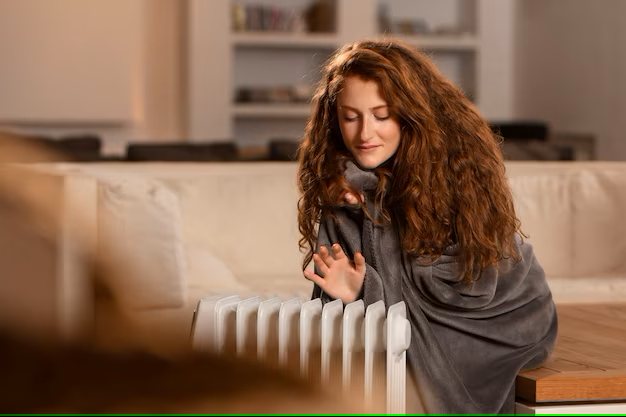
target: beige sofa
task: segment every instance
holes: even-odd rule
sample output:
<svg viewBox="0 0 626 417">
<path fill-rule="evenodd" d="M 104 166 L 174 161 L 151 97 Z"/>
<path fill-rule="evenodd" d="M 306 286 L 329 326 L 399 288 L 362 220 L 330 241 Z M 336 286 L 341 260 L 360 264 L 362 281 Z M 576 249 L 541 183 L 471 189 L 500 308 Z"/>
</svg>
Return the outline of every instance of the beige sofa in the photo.
<svg viewBox="0 0 626 417">
<path fill-rule="evenodd" d="M 131 344 L 166 354 L 176 352 L 187 345 L 194 307 L 201 296 L 217 293 L 258 294 L 309 297 L 311 284 L 302 277 L 296 218 L 296 164 L 286 163 L 232 163 L 186 164 L 162 163 L 132 164 L 119 163 L 42 165 L 36 168 L 63 181 L 68 224 L 66 234 L 84 234 L 99 252 L 110 257 L 123 273 L 110 283 L 112 297 L 94 295 L 84 277 L 80 250 L 68 242 L 60 255 L 63 259 L 59 280 L 63 292 L 64 330 L 67 335 L 81 335 L 93 328 L 100 343 L 111 347 Z M 588 162 L 507 162 L 507 169 L 519 216 L 547 276 L 557 303 L 626 301 L 626 227 L 622 221 L 626 212 L 626 163 Z M 112 300 L 118 300 L 118 308 L 113 308 Z M 76 218 L 81 218 L 80 227 L 76 227 Z"/>
</svg>

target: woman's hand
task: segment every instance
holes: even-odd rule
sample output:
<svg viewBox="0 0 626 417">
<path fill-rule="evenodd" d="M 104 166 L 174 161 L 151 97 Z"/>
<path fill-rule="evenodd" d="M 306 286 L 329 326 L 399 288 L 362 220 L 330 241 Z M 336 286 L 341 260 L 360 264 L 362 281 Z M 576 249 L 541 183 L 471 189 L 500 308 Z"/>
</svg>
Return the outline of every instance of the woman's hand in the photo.
<svg viewBox="0 0 626 417">
<path fill-rule="evenodd" d="M 320 247 L 319 254 L 313 254 L 313 260 L 321 276 L 312 271 L 308 270 L 304 270 L 304 276 L 308 279 L 316 284 L 328 295 L 336 299 L 340 299 L 345 303 L 355 301 L 362 287 L 365 275 L 365 260 L 361 253 L 357 252 L 354 258 L 354 263 L 347 257 L 339 244 L 336 243 L 332 245 L 332 255 L 325 246 Z"/>
<path fill-rule="evenodd" d="M 363 194 L 358 197 L 351 193 L 352 192 L 346 192 L 344 196 L 344 200 L 347 204 L 352 205 L 357 205 L 363 202 L 364 200 Z"/>
</svg>

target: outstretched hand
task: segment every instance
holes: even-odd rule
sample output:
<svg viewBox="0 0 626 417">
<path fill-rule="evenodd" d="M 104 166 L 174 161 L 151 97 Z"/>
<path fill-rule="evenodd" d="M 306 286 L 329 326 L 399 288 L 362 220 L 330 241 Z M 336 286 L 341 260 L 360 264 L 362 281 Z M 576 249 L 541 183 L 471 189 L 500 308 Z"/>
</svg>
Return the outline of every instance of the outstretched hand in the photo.
<svg viewBox="0 0 626 417">
<path fill-rule="evenodd" d="M 354 259 L 354 263 L 347 257 L 339 244 L 335 243 L 331 247 L 332 255 L 325 246 L 320 247 L 319 254 L 313 254 L 313 261 L 320 275 L 312 271 L 308 270 L 304 270 L 304 276 L 308 279 L 316 284 L 327 294 L 336 299 L 340 299 L 345 303 L 355 301 L 362 287 L 365 275 L 365 259 L 360 252 L 356 252 Z"/>
</svg>

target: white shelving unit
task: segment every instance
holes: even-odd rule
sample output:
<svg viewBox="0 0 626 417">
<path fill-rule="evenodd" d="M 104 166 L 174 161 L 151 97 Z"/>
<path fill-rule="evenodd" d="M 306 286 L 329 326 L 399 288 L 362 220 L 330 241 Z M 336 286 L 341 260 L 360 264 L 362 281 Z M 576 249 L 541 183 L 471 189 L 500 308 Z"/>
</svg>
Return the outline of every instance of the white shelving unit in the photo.
<svg viewBox="0 0 626 417">
<path fill-rule="evenodd" d="M 190 12 L 204 7 L 204 20 L 195 15 L 190 21 L 198 24 L 190 29 L 190 72 L 198 77 L 190 77 L 190 91 L 206 98 L 195 102 L 211 108 L 201 108 L 190 104 L 190 137 L 205 140 L 212 139 L 211 129 L 204 120 L 206 113 L 215 108 L 224 115 L 219 132 L 227 132 L 241 145 L 262 145 L 274 138 L 300 138 L 311 107 L 305 103 L 234 103 L 237 89 L 243 87 L 275 87 L 302 84 L 313 85 L 319 78 L 321 66 L 334 49 L 347 42 L 365 38 L 390 36 L 378 33 L 378 11 L 384 6 L 390 19 L 422 19 L 434 28 L 447 28 L 447 33 L 442 30 L 419 35 L 391 34 L 425 50 L 444 73 L 473 99 L 486 117 L 496 119 L 506 119 L 512 112 L 512 32 L 513 0 L 335 0 L 336 17 L 336 31 L 332 33 L 236 32 L 230 29 L 230 12 L 233 4 L 259 4 L 302 9 L 313 0 L 211 0 L 211 13 L 205 5 L 198 5 L 205 0 L 191 0 Z M 194 65 L 194 56 L 209 53 L 212 61 L 195 60 L 200 64 Z M 222 141 L 226 136 L 222 133 L 215 138 Z M 460 28 L 456 34 L 450 28 Z"/>
<path fill-rule="evenodd" d="M 326 48 L 333 49 L 337 47 L 339 43 L 336 35 L 317 34 L 313 34 L 270 32 L 241 32 L 232 34 L 232 46 L 235 48 L 255 48 L 253 47 L 266 48 L 299 49 L 315 49 Z"/>
</svg>

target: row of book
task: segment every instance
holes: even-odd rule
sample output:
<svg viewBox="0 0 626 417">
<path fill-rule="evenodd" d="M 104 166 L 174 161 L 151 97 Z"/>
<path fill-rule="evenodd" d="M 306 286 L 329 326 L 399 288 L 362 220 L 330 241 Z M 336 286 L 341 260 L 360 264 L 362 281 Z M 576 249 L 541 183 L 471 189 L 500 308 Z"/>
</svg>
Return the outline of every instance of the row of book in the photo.
<svg viewBox="0 0 626 417">
<path fill-rule="evenodd" d="M 285 8 L 276 6 L 260 5 L 253 5 L 233 4 L 232 9 L 232 26 L 234 31 L 265 31 L 288 32 L 302 32 L 306 31 L 306 23 L 302 13 L 292 8 Z"/>
</svg>

